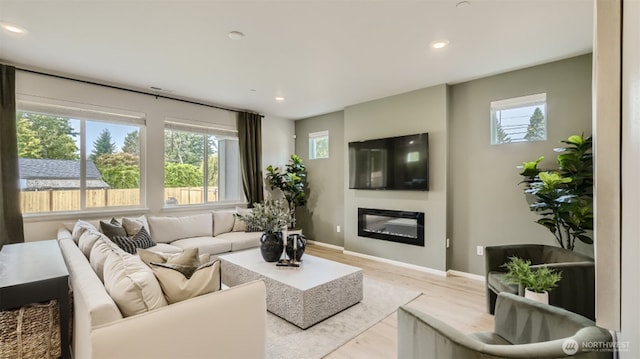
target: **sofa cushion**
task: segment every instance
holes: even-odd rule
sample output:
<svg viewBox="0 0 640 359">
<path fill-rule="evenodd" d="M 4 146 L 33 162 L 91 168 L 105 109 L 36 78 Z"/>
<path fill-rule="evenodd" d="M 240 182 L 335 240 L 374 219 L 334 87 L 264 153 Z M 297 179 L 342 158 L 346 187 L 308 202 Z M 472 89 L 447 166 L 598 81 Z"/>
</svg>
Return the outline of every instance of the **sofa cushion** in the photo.
<svg viewBox="0 0 640 359">
<path fill-rule="evenodd" d="M 87 259 L 90 257 L 91 250 L 95 243 L 100 237 L 105 235 L 95 230 L 85 230 L 79 238 L 78 242 L 78 246 Z"/>
<path fill-rule="evenodd" d="M 157 243 L 170 243 L 176 240 L 186 238 L 206 236 L 211 236 L 213 226 L 213 222 L 211 213 L 180 217 L 149 217 L 148 221 L 151 228 L 151 235 L 153 240 Z"/>
<path fill-rule="evenodd" d="M 213 211 L 213 236 L 217 236 L 223 233 L 231 232 L 234 226 L 234 222 L 235 218 L 234 213 L 236 212 L 226 210 L 222 211 Z"/>
<path fill-rule="evenodd" d="M 125 317 L 150 311 L 167 305 L 161 288 L 152 270 L 137 257 L 124 252 L 113 251 L 107 258 L 104 265 L 104 281 L 105 289 L 113 299 Z"/>
<path fill-rule="evenodd" d="M 112 239 L 116 236 L 128 236 L 124 228 L 121 223 L 114 218 L 109 221 L 111 222 L 100 221 L 100 228 L 102 232 L 110 239 Z"/>
<path fill-rule="evenodd" d="M 159 281 L 166 299 L 169 304 L 175 303 L 204 294 L 213 292 L 219 290 L 221 285 L 220 268 L 220 260 L 214 260 L 197 266 L 166 263 L 152 263 L 151 268 Z"/>
<path fill-rule="evenodd" d="M 139 231 L 131 237 L 125 236 L 115 236 L 111 238 L 113 242 L 126 252 L 132 254 L 136 254 L 136 248 L 149 248 L 155 246 L 155 242 L 152 241 L 150 236 L 146 229 L 142 225 Z"/>
<path fill-rule="evenodd" d="M 216 254 L 223 253 L 231 251 L 231 242 L 227 240 L 221 238 L 215 237 L 195 237 L 193 238 L 189 238 L 177 240 L 171 243 L 173 245 L 181 248 L 184 250 L 192 248 L 198 248 L 201 253 Z"/>
<path fill-rule="evenodd" d="M 222 239 L 231 242 L 231 251 L 237 251 L 260 246 L 260 238 L 262 234 L 261 232 L 227 232 L 229 233 L 224 233 L 216 237 L 216 239 Z"/>
<path fill-rule="evenodd" d="M 92 248 L 90 253 L 89 260 L 91 266 L 94 271 L 101 281 L 104 282 L 104 265 L 109 255 L 115 250 L 122 250 L 116 246 L 104 236 L 101 236 L 95 243 Z"/>
</svg>

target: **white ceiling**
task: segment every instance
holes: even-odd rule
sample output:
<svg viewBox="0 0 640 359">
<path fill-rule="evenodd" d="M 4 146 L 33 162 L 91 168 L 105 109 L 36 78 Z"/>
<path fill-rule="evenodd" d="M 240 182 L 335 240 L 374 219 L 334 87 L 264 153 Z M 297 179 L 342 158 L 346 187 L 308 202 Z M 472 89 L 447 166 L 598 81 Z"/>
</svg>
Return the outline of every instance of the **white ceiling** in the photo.
<svg viewBox="0 0 640 359">
<path fill-rule="evenodd" d="M 342 109 L 346 106 L 442 83 L 455 83 L 587 53 L 592 50 L 593 0 L 469 0 L 468 6 L 455 7 L 460 0 L 404 1 L 397 0 L 377 1 L 354 0 L 320 1 L 158 1 L 144 0 L 130 1 L 0 0 L 0 22 L 14 23 L 27 29 L 29 33 L 20 36 L 0 30 L 0 61 L 29 68 L 148 91 L 151 85 L 172 91 L 169 95 L 291 119 L 299 119 Z M 429 43 L 438 39 L 448 39 L 451 45 L 441 50 L 430 49 Z M 235 29 L 247 35 L 242 40 L 232 40 L 226 35 Z M 285 96 L 285 102 L 275 102 L 275 96 Z"/>
</svg>

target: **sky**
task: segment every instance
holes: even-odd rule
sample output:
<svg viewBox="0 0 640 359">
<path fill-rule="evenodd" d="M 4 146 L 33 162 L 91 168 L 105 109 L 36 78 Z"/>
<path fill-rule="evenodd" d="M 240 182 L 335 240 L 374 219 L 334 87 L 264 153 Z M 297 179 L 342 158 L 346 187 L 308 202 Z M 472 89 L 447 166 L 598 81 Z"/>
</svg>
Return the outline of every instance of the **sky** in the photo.
<svg viewBox="0 0 640 359">
<path fill-rule="evenodd" d="M 120 152 L 124 143 L 124 139 L 128 133 L 139 129 L 135 126 L 93 121 L 86 121 L 86 136 L 87 140 L 86 144 L 87 146 L 86 151 L 89 155 L 93 150 L 94 143 L 101 133 L 105 128 L 109 130 L 112 138 L 112 142 L 116 144 L 116 152 Z M 71 119 L 70 123 L 76 132 L 80 133 L 80 121 Z M 76 145 L 80 148 L 80 136 L 75 136 Z"/>
</svg>

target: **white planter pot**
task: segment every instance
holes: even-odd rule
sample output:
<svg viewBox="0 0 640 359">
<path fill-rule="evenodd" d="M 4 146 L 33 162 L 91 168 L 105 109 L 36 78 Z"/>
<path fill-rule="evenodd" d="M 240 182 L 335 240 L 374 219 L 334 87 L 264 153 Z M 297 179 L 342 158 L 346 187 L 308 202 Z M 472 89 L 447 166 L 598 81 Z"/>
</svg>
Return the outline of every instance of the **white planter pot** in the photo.
<svg viewBox="0 0 640 359">
<path fill-rule="evenodd" d="M 527 298 L 546 304 L 550 303 L 549 302 L 548 292 L 539 293 L 528 290 L 530 289 L 525 289 L 525 298 Z"/>
</svg>

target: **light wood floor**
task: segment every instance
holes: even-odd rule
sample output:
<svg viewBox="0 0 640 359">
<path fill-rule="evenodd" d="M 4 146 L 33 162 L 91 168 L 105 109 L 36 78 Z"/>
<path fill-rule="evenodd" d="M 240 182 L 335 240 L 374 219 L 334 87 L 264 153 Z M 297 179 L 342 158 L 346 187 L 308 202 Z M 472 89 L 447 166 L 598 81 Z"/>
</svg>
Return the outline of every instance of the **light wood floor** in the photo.
<svg viewBox="0 0 640 359">
<path fill-rule="evenodd" d="M 466 333 L 493 330 L 493 317 L 485 312 L 485 294 L 484 283 L 476 280 L 454 276 L 445 277 L 396 266 L 372 260 L 345 254 L 338 250 L 310 243 L 307 247 L 307 253 L 332 260 L 360 267 L 366 276 L 409 288 L 420 290 L 423 294 L 409 304 L 421 310 Z M 395 313 L 385 319 L 330 354 L 325 358 L 334 359 L 361 358 L 374 359 L 378 358 L 385 359 L 397 357 L 397 318 Z"/>
</svg>

